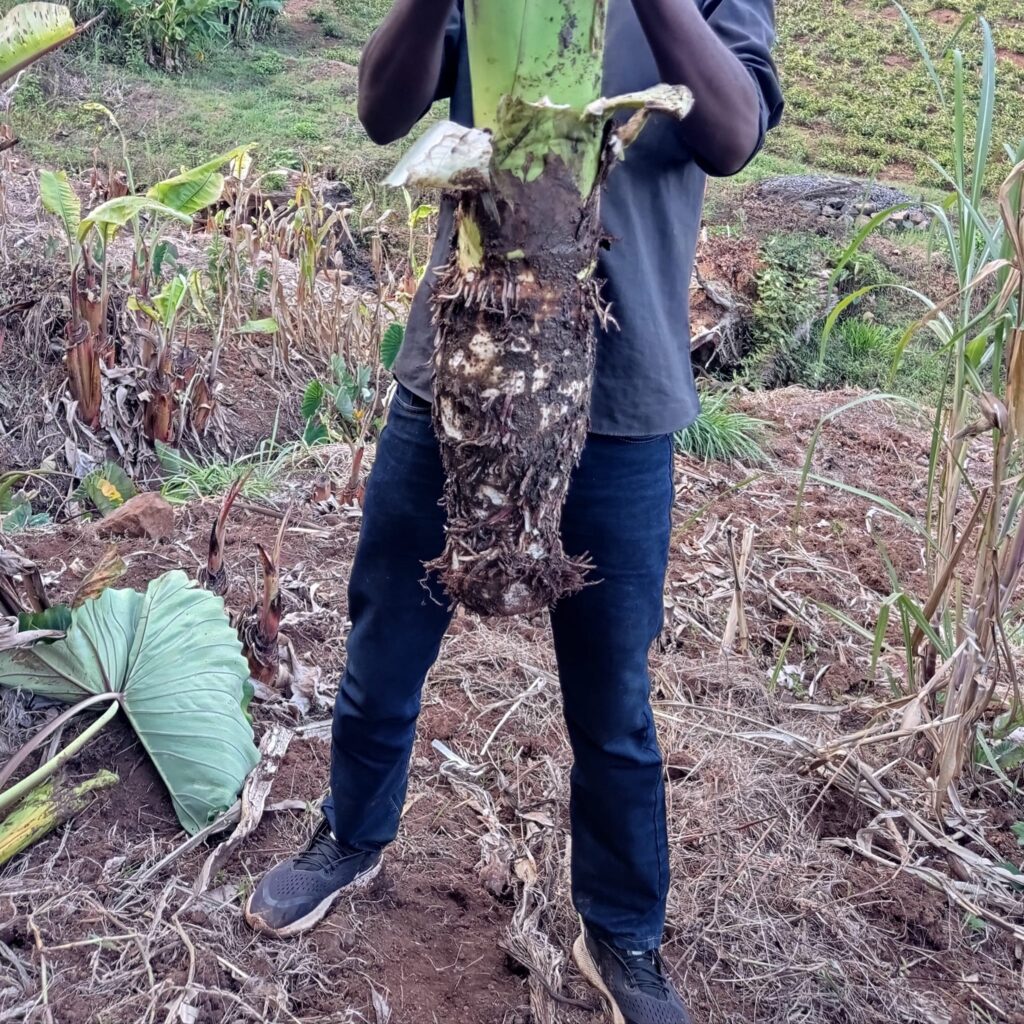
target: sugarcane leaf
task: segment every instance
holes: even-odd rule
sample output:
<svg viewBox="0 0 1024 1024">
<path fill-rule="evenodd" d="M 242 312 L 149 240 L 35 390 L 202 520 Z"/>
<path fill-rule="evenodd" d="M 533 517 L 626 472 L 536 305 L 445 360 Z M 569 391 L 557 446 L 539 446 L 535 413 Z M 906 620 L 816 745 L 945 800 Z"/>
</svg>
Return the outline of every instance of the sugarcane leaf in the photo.
<svg viewBox="0 0 1024 1024">
<path fill-rule="evenodd" d="M 393 323 L 388 326 L 381 340 L 380 349 L 381 362 L 385 369 L 392 370 L 404 342 L 405 332 L 404 326 L 398 323 Z"/>
<path fill-rule="evenodd" d="M 72 38 L 76 33 L 76 27 L 70 11 L 66 6 L 41 2 L 17 4 L 0 19 L 0 85 L 49 52 Z"/>
<path fill-rule="evenodd" d="M 304 393 L 301 406 L 301 413 L 304 420 L 310 420 L 319 411 L 326 393 L 326 389 L 321 381 L 314 379 L 309 382 Z"/>
<path fill-rule="evenodd" d="M 74 611 L 66 637 L 56 643 L 0 653 L 0 684 L 71 702 L 95 693 L 118 692 L 121 707 L 168 789 L 181 825 L 193 835 L 234 802 L 245 779 L 260 758 L 241 705 L 248 668 L 236 633 L 227 618 L 222 599 L 195 586 L 183 572 L 175 570 L 151 582 L 145 593 L 109 589 Z"/>
<path fill-rule="evenodd" d="M 45 210 L 59 218 L 69 239 L 75 240 L 81 220 L 81 201 L 71 188 L 66 171 L 52 172 L 44 169 L 39 176 L 41 202 Z"/>
</svg>

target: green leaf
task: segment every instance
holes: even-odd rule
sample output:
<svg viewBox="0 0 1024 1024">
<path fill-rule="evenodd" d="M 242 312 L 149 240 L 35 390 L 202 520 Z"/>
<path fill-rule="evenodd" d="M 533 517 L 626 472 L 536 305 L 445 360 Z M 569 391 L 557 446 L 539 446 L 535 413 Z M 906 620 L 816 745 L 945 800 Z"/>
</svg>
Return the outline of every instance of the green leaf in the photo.
<svg viewBox="0 0 1024 1024">
<path fill-rule="evenodd" d="M 15 5 L 0 21 L 0 85 L 49 52 L 72 38 L 77 32 L 70 10 L 65 6 L 49 3 L 31 2 Z"/>
<path fill-rule="evenodd" d="M 60 219 L 69 240 L 75 241 L 81 220 L 81 201 L 71 188 L 66 171 L 52 172 L 44 169 L 39 176 L 40 192 L 43 208 Z"/>
<path fill-rule="evenodd" d="M 390 371 L 393 367 L 403 344 L 405 335 L 405 327 L 398 323 L 392 323 L 387 328 L 381 340 L 380 347 L 380 354 L 381 362 L 385 369 Z"/>
<path fill-rule="evenodd" d="M 47 525 L 50 521 L 50 516 L 46 513 L 33 513 L 30 502 L 22 496 L 12 502 L 10 510 L 1 517 L 3 530 L 10 534 L 16 533 L 26 529 Z"/>
<path fill-rule="evenodd" d="M 95 228 L 99 231 L 105 241 L 109 242 L 119 229 L 145 211 L 168 217 L 191 225 L 191 217 L 145 196 L 128 195 L 109 200 L 93 210 L 81 223 L 78 232 L 78 242 L 84 241 L 90 231 Z"/>
<path fill-rule="evenodd" d="M 1016 838 L 1020 846 L 1024 847 L 1024 821 L 1019 821 L 1011 826 L 1011 831 Z"/>
<path fill-rule="evenodd" d="M 307 386 L 303 396 L 301 407 L 301 414 L 304 420 L 311 420 L 319 410 L 327 391 L 321 381 L 313 379 Z"/>
<path fill-rule="evenodd" d="M 151 582 L 144 595 L 134 591 L 109 589 L 74 611 L 66 638 L 55 643 L 0 653 L 0 684 L 70 702 L 103 692 L 115 693 L 125 714 L 168 789 L 181 824 L 190 834 L 198 831 L 234 803 L 246 777 L 260 758 L 242 708 L 244 684 L 249 674 L 238 637 L 227 618 L 222 600 L 194 585 L 183 572 L 175 570 Z"/>
<path fill-rule="evenodd" d="M 306 445 L 313 446 L 323 443 L 329 440 L 329 432 L 324 424 L 318 420 L 310 420 L 307 425 L 303 434 L 303 440 Z"/>
<path fill-rule="evenodd" d="M 224 176 L 217 172 L 199 169 L 186 172 L 157 183 L 147 193 L 148 197 L 180 213 L 191 216 L 219 201 L 223 193 L 225 182 Z"/>
<path fill-rule="evenodd" d="M 138 493 L 137 488 L 121 467 L 114 462 L 108 461 L 99 468 L 88 474 L 83 481 L 81 487 L 87 497 L 102 515 L 108 515 Z"/>
<path fill-rule="evenodd" d="M 41 612 L 23 612 L 18 615 L 19 632 L 24 632 L 36 630 L 51 630 L 65 632 L 70 628 L 72 616 L 71 608 L 66 605 L 55 605 Z"/>
<path fill-rule="evenodd" d="M 258 334 L 271 335 L 277 333 L 279 329 L 279 324 L 275 319 L 270 318 L 255 320 L 250 320 L 236 329 L 236 334 Z"/>
<path fill-rule="evenodd" d="M 355 410 L 354 400 L 349 392 L 345 388 L 339 389 L 335 398 L 335 408 L 338 413 L 343 419 L 350 420 L 353 418 Z"/>
</svg>

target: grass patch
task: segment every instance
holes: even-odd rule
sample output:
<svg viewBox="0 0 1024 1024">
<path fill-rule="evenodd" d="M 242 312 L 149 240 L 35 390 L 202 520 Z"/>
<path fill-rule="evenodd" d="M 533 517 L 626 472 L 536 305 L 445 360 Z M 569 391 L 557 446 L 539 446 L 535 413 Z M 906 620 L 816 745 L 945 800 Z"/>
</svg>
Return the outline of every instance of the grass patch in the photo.
<svg viewBox="0 0 1024 1024">
<path fill-rule="evenodd" d="M 907 30 L 894 6 L 886 0 L 850 0 L 846 3 L 821 4 L 820 0 L 788 0 L 779 6 L 777 55 L 787 103 L 785 123 L 770 139 L 768 149 L 774 157 L 795 160 L 838 173 L 870 176 L 887 172 L 932 186 L 942 183 L 927 159 L 949 163 L 949 123 L 940 113 L 933 88 Z M 917 22 L 932 54 L 938 57 L 953 38 L 963 18 L 983 13 L 991 22 L 997 46 L 1004 52 L 997 71 L 999 96 L 995 117 L 995 141 L 1016 143 L 1021 136 L 1020 97 L 1024 92 L 1024 70 L 1011 59 L 1013 53 L 1024 53 L 1024 31 L 1020 19 L 1020 0 L 944 0 L 941 11 L 929 0 L 905 0 L 904 6 Z M 972 107 L 977 94 L 977 67 L 980 62 L 980 33 L 972 25 L 956 39 L 965 52 Z M 1005 160 L 992 162 L 989 184 L 994 187 L 1010 168 Z M 941 76 L 951 82 L 952 59 L 937 60 Z"/>
<path fill-rule="evenodd" d="M 701 413 L 692 425 L 676 434 L 675 441 L 678 451 L 706 462 L 740 462 L 751 464 L 765 462 L 766 456 L 762 445 L 767 424 L 763 421 L 731 408 L 731 395 L 723 390 L 703 394 Z"/>
</svg>

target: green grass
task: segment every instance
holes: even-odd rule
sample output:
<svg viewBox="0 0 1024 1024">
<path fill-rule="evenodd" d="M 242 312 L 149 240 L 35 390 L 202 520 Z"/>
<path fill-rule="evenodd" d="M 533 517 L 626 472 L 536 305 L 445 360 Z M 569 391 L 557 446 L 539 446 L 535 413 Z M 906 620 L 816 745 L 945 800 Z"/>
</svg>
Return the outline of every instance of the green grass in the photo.
<svg viewBox="0 0 1024 1024">
<path fill-rule="evenodd" d="M 312 35 L 317 27 L 300 23 L 301 33 L 287 23 L 266 43 L 250 49 L 220 47 L 182 74 L 172 75 L 148 67 L 137 53 L 111 55 L 110 42 L 97 35 L 56 58 L 63 66 L 61 79 L 73 88 L 53 94 L 53 69 L 44 65 L 25 76 L 9 116 L 24 153 L 43 164 L 81 172 L 91 167 L 98 148 L 101 162 L 117 161 L 118 144 L 96 117 L 81 110 L 83 102 L 100 101 L 113 108 L 126 132 L 139 180 L 151 181 L 243 142 L 256 142 L 261 165 L 337 167 L 354 187 L 379 180 L 395 162 L 395 150 L 375 147 L 363 132 L 356 115 L 356 77 L 353 69 L 338 60 L 343 55 L 355 64 L 361 42 L 387 5 L 379 0 L 346 0 L 344 5 L 323 0 L 340 27 L 345 45 L 339 52 L 338 41 Z M 0 0 L 0 13 L 13 6 L 14 0 Z"/>
<path fill-rule="evenodd" d="M 777 55 L 787 102 L 787 112 L 783 127 L 770 139 L 769 154 L 845 174 L 895 176 L 934 185 L 941 181 L 927 159 L 950 162 L 948 120 L 942 117 L 933 87 L 906 28 L 894 6 L 885 0 L 850 0 L 846 3 L 817 0 L 778 0 L 779 45 Z M 1024 71 L 1010 57 L 1024 52 L 1024 18 L 1019 0 L 908 0 L 903 4 L 917 22 L 933 56 L 937 58 L 950 43 L 963 16 L 983 13 L 992 23 L 999 59 L 995 135 L 997 144 L 1019 141 L 1023 133 L 1021 96 L 1024 91 Z M 957 39 L 971 65 L 967 68 L 974 97 L 977 93 L 977 63 L 980 57 L 980 33 L 972 24 Z M 951 59 L 936 60 L 941 75 L 949 81 L 953 69 Z M 1005 160 L 992 168 L 991 186 L 1009 167 Z"/>
<path fill-rule="evenodd" d="M 764 462 L 766 458 L 762 445 L 767 423 L 731 408 L 731 396 L 722 390 L 703 394 L 701 413 L 693 424 L 676 435 L 675 442 L 678 450 L 706 462 L 740 462 L 751 464 Z"/>
</svg>

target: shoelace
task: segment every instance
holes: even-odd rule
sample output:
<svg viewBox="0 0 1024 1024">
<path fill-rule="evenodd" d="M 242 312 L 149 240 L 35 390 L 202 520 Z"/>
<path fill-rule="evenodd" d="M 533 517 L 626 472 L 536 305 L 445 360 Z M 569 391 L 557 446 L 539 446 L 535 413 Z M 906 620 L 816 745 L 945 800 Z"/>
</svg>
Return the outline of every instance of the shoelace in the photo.
<svg viewBox="0 0 1024 1024">
<path fill-rule="evenodd" d="M 624 966 L 629 984 L 645 994 L 661 999 L 668 998 L 669 986 L 665 978 L 662 959 L 657 951 L 635 952 L 616 950 L 616 954 Z"/>
<path fill-rule="evenodd" d="M 325 821 L 319 825 L 313 835 L 307 847 L 296 859 L 296 867 L 306 870 L 328 870 L 334 867 L 340 861 L 353 856 L 353 852 L 341 847 L 334 838 L 328 826 Z"/>
</svg>

